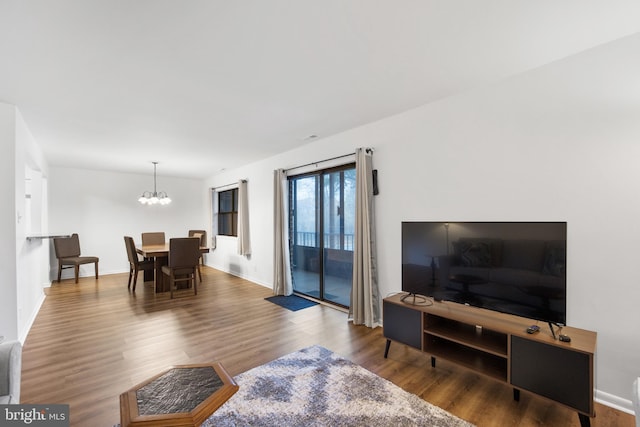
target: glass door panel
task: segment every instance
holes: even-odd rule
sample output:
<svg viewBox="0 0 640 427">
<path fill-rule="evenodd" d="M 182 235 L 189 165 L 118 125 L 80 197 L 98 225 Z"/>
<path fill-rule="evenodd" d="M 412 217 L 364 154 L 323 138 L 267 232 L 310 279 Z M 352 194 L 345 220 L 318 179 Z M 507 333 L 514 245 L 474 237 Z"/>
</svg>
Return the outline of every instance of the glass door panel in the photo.
<svg viewBox="0 0 640 427">
<path fill-rule="evenodd" d="M 295 291 L 317 298 L 321 298 L 320 287 L 320 266 L 321 268 L 319 229 L 320 225 L 319 218 L 320 211 L 319 206 L 319 176 L 307 176 L 290 180 L 290 213 L 291 243 L 291 263 L 293 282 Z"/>
<path fill-rule="evenodd" d="M 324 299 L 345 306 L 349 306 L 352 279 L 353 259 L 354 206 L 355 194 L 355 170 L 351 169 L 347 171 L 337 171 L 324 174 L 323 191 L 323 248 L 324 252 L 323 281 Z"/>
<path fill-rule="evenodd" d="M 311 175 L 290 178 L 290 212 L 292 272 L 295 291 L 304 294 L 340 305 L 348 307 L 350 303 L 353 261 L 353 244 L 355 220 L 355 168 L 351 166 L 315 173 Z"/>
</svg>

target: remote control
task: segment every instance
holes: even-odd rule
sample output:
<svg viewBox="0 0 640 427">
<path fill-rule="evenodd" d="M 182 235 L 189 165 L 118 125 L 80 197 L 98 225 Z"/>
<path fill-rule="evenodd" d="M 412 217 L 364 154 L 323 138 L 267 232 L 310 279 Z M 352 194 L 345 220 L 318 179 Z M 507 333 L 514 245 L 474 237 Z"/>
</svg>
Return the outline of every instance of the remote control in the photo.
<svg viewBox="0 0 640 427">
<path fill-rule="evenodd" d="M 540 327 L 537 325 L 533 325 L 529 327 L 526 330 L 527 333 L 532 334 L 540 331 Z"/>
<path fill-rule="evenodd" d="M 571 342 L 571 338 L 569 336 L 562 334 L 559 335 L 559 340 L 563 342 Z"/>
</svg>

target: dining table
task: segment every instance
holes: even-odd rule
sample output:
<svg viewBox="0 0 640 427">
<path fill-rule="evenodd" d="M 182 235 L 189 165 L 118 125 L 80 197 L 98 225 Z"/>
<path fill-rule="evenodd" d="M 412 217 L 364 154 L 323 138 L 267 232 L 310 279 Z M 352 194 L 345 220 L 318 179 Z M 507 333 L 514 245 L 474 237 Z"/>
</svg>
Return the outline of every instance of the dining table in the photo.
<svg viewBox="0 0 640 427">
<path fill-rule="evenodd" d="M 145 258 L 149 258 L 154 260 L 154 285 L 156 293 L 169 291 L 168 286 L 165 286 L 165 282 L 163 279 L 162 266 L 168 264 L 168 260 L 170 244 L 171 243 L 167 242 L 163 244 L 145 245 L 136 245 L 136 252 Z M 200 251 L 202 254 L 210 252 L 209 248 L 205 246 L 201 246 Z"/>
</svg>

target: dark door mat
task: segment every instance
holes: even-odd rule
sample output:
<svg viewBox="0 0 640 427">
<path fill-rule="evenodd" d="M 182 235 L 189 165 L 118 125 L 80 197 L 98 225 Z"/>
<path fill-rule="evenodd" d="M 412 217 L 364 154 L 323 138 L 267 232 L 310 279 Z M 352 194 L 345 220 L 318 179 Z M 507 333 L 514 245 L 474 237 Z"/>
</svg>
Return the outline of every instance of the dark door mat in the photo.
<svg viewBox="0 0 640 427">
<path fill-rule="evenodd" d="M 317 305 L 319 303 L 294 295 L 288 296 L 271 296 L 264 299 L 292 311 L 296 311 L 313 306 Z"/>
</svg>

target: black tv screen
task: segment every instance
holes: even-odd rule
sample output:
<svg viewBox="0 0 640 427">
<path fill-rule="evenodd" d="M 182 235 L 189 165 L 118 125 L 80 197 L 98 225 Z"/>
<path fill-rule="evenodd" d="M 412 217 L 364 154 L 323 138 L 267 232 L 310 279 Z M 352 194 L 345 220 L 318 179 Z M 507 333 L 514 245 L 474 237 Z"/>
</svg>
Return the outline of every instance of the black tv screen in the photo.
<svg viewBox="0 0 640 427">
<path fill-rule="evenodd" d="M 561 325 L 566 324 L 566 252 L 567 222 L 402 222 L 402 290 L 406 292 L 483 308 Z"/>
</svg>

